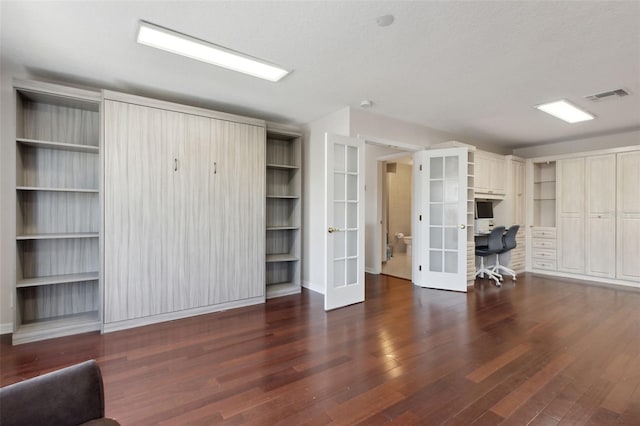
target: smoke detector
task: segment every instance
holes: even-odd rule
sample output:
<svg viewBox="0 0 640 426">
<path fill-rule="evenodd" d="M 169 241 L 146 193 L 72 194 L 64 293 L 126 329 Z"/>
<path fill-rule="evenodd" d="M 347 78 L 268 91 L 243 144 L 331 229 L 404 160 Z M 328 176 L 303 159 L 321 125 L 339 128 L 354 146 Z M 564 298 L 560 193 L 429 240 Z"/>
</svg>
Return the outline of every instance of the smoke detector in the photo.
<svg viewBox="0 0 640 426">
<path fill-rule="evenodd" d="M 377 17 L 376 20 L 377 25 L 381 27 L 385 27 L 389 26 L 393 23 L 395 19 L 393 15 L 391 14 L 388 14 Z"/>
<path fill-rule="evenodd" d="M 586 96 L 584 98 L 593 102 L 598 102 L 604 100 L 609 100 L 613 99 L 627 96 L 631 93 L 624 89 L 617 89 Z"/>
<path fill-rule="evenodd" d="M 371 100 L 365 99 L 360 102 L 360 107 L 363 108 L 369 108 L 373 106 L 373 102 Z"/>
</svg>

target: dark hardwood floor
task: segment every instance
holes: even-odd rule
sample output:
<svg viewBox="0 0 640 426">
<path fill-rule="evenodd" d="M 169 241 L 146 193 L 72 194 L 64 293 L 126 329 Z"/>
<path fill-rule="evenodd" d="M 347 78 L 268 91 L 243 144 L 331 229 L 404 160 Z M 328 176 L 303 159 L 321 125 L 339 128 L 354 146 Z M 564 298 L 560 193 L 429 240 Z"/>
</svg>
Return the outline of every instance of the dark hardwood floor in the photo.
<svg viewBox="0 0 640 426">
<path fill-rule="evenodd" d="M 1 382 L 2 386 L 94 357 L 103 371 L 107 414 L 125 425 L 186 424 L 385 424 L 506 424 L 511 425 L 640 424 L 640 290 L 606 287 L 524 274 L 514 286 L 509 279 L 500 290 L 487 281 L 478 281 L 474 292 L 465 294 L 416 288 L 406 281 L 384 276 L 367 276 L 367 302 L 327 313 L 323 312 L 322 297 L 305 291 L 302 295 L 271 300 L 262 305 L 102 335 L 94 333 L 11 347 L 9 336 L 1 337 Z"/>
</svg>

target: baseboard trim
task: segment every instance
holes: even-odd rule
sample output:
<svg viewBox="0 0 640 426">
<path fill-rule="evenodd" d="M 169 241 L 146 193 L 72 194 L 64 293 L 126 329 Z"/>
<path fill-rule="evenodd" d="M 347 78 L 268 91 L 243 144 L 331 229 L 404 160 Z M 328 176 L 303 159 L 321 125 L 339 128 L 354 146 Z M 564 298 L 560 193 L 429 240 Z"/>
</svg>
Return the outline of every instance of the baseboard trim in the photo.
<svg viewBox="0 0 640 426">
<path fill-rule="evenodd" d="M 379 275 L 381 272 L 380 268 L 370 267 L 365 267 L 365 272 L 371 274 L 375 275 Z"/>
<path fill-rule="evenodd" d="M 543 270 L 535 269 L 531 269 L 526 272 L 529 272 L 535 274 L 565 278 L 581 281 L 611 285 L 624 286 L 622 287 L 640 288 L 640 282 L 636 282 L 620 280 L 616 279 L 604 278 L 589 276 L 567 273 L 556 271 Z"/>
<path fill-rule="evenodd" d="M 324 287 L 319 286 L 307 281 L 302 281 L 302 287 L 315 292 L 319 294 L 324 295 Z"/>
<path fill-rule="evenodd" d="M 110 323 L 104 323 L 103 332 L 106 333 L 163 322 L 186 318 L 204 314 L 213 313 L 236 308 L 249 306 L 257 304 L 265 303 L 265 296 L 246 299 L 214 305 L 168 313 L 141 318 Z"/>
<path fill-rule="evenodd" d="M 0 335 L 2 335 L 9 334 L 13 332 L 13 323 L 0 323 Z"/>
</svg>

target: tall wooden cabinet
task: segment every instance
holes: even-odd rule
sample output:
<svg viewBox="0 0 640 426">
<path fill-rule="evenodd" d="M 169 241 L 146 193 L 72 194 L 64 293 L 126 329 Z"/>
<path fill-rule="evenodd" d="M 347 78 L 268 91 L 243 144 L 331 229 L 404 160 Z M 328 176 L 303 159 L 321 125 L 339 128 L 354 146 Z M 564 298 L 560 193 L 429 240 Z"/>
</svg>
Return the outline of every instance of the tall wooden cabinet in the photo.
<svg viewBox="0 0 640 426">
<path fill-rule="evenodd" d="M 628 280 L 640 282 L 640 187 L 640 150 L 638 151 L 626 152 L 617 154 L 617 188 L 616 193 L 617 197 L 616 224 L 617 231 L 616 248 L 616 278 L 623 280 Z"/>
<path fill-rule="evenodd" d="M 585 184 L 584 158 L 571 158 L 557 161 L 557 267 L 559 271 L 574 273 L 584 273 L 584 250 L 585 240 L 584 236 L 585 216 L 584 212 Z"/>
<path fill-rule="evenodd" d="M 585 271 L 587 275 L 611 278 L 615 278 L 616 238 L 616 219 L 615 215 L 616 197 L 616 154 L 605 155 L 591 156 L 585 158 L 585 177 L 584 181 L 586 186 L 585 195 Z"/>
<path fill-rule="evenodd" d="M 100 235 L 100 93 L 36 82 L 15 81 L 16 101 L 16 255 L 15 314 L 13 338 L 14 344 L 101 329 L 100 269 L 99 241 Z"/>
<path fill-rule="evenodd" d="M 265 122 L 110 92 L 105 92 L 105 231 L 104 264 L 105 298 L 105 331 L 214 310 L 264 301 L 265 159 Z"/>
</svg>

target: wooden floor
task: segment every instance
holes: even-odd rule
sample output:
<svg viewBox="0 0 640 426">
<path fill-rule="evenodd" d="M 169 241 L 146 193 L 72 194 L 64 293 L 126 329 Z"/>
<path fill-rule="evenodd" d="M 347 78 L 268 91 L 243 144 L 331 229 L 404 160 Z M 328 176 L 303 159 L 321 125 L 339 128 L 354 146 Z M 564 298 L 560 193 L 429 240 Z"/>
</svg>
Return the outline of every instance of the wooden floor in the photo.
<svg viewBox="0 0 640 426">
<path fill-rule="evenodd" d="M 527 275 L 498 289 L 487 281 L 476 283 L 476 291 L 466 294 L 415 288 L 406 281 L 384 276 L 367 276 L 367 302 L 327 313 L 322 310 L 322 297 L 312 293 L 272 300 L 268 304 L 103 335 L 89 334 L 12 347 L 7 336 L 1 338 L 1 385 L 7 384 L 94 357 L 103 371 L 106 395 L 106 412 L 124 425 L 189 424 L 370 424 L 507 424 L 518 425 L 593 424 L 640 424 L 640 290 L 603 287 Z"/>
</svg>

